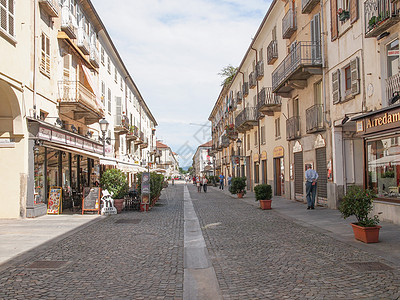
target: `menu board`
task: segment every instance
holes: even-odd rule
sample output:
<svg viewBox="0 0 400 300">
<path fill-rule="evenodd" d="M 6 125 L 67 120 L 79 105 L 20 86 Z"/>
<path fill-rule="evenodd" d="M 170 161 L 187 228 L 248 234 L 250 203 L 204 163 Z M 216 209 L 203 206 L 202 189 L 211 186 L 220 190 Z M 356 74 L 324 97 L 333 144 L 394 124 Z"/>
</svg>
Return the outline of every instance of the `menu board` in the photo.
<svg viewBox="0 0 400 300">
<path fill-rule="evenodd" d="M 47 214 L 59 214 L 61 209 L 62 201 L 61 203 L 62 195 L 62 188 L 60 187 L 55 186 L 51 186 L 49 192 L 48 205 Z"/>
<path fill-rule="evenodd" d="M 82 209 L 82 213 L 83 215 L 85 211 L 96 211 L 100 214 L 100 194 L 101 188 L 99 187 L 84 187 L 83 192 Z"/>
</svg>

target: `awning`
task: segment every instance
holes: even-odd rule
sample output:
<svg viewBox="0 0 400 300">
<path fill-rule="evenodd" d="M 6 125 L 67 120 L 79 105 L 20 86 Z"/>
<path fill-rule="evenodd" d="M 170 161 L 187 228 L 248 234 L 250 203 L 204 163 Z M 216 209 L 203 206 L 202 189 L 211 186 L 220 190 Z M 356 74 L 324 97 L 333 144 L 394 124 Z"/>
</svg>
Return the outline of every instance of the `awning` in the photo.
<svg viewBox="0 0 400 300">
<path fill-rule="evenodd" d="M 89 70 L 86 66 L 82 65 L 81 65 L 87 80 L 94 93 L 96 97 L 95 96 L 96 103 L 99 108 L 104 111 L 105 110 L 103 105 L 100 99 L 98 89 L 95 83 L 95 81 Z"/>
<path fill-rule="evenodd" d="M 80 155 L 95 159 L 99 159 L 100 157 L 100 155 L 92 152 L 83 150 L 84 149 L 79 149 L 61 145 L 52 143 L 50 142 L 44 141 L 43 145 L 46 146 L 63 151 L 80 154 Z"/>
<path fill-rule="evenodd" d="M 127 162 L 116 158 L 108 157 L 101 157 L 100 160 L 100 164 L 103 165 L 114 166 L 124 172 L 130 172 L 137 173 L 146 171 L 148 169 L 141 167 L 141 166 L 131 162 Z"/>
</svg>

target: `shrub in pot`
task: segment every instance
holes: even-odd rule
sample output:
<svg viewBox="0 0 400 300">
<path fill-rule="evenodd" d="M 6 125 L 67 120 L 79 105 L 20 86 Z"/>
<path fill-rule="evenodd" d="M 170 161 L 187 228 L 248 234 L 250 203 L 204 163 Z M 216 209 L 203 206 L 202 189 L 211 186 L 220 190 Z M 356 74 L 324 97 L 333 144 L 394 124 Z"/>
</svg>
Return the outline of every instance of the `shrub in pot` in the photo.
<svg viewBox="0 0 400 300">
<path fill-rule="evenodd" d="M 128 192 L 128 182 L 125 174 L 121 170 L 117 169 L 110 169 L 105 171 L 102 175 L 101 180 L 100 179 L 102 190 L 107 189 L 111 193 L 114 200 L 114 204 L 117 209 L 118 213 L 121 212 L 123 204 L 124 198 Z"/>
<path fill-rule="evenodd" d="M 370 215 L 373 208 L 372 199 L 376 196 L 372 191 L 367 189 L 363 189 L 357 186 L 350 186 L 347 191 L 339 207 L 339 211 L 341 212 L 343 218 L 345 219 L 351 216 L 356 216 L 357 222 L 352 224 L 353 229 L 356 239 L 360 240 L 366 243 L 377 242 L 379 241 L 379 229 L 382 227 L 377 225 L 379 223 L 379 219 L 377 215 L 371 217 Z"/>
<path fill-rule="evenodd" d="M 245 187 L 246 189 L 246 177 L 234 177 L 236 178 L 232 178 L 231 185 L 229 190 L 231 193 L 232 194 L 237 194 L 238 196 L 238 198 L 242 198 L 244 196 L 242 195 L 246 193 Z"/>
<path fill-rule="evenodd" d="M 271 205 L 272 199 L 271 201 L 272 195 L 272 189 L 271 185 L 265 184 L 262 184 L 255 186 L 254 189 L 256 200 L 256 201 L 260 201 L 260 208 L 263 209 L 271 209 Z"/>
</svg>

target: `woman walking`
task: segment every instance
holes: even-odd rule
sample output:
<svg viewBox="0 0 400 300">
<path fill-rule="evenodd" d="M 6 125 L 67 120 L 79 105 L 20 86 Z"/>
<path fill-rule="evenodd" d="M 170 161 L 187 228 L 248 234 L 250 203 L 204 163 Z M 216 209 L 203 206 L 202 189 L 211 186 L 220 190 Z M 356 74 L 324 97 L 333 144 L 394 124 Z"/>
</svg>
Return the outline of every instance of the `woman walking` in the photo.
<svg viewBox="0 0 400 300">
<path fill-rule="evenodd" d="M 207 185 L 208 181 L 206 177 L 203 177 L 202 183 L 203 185 L 203 189 L 206 194 L 207 191 Z"/>
<path fill-rule="evenodd" d="M 200 178 L 196 178 L 196 183 L 198 192 L 201 192 L 201 182 Z"/>
</svg>

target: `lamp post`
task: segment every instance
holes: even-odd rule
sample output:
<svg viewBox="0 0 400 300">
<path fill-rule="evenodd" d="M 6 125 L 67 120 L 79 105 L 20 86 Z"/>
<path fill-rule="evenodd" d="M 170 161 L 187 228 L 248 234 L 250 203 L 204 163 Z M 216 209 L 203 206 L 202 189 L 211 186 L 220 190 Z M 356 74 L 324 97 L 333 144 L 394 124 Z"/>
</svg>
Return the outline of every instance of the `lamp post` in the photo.
<svg viewBox="0 0 400 300">
<path fill-rule="evenodd" d="M 241 157 L 240 153 L 240 149 L 242 145 L 242 142 L 239 137 L 236 142 L 238 149 L 238 158 L 239 156 L 238 163 L 238 167 L 237 172 L 239 178 L 240 176 L 240 161 Z"/>
<path fill-rule="evenodd" d="M 103 119 L 99 121 L 100 129 L 102 133 L 103 150 L 103 157 L 105 157 L 105 144 L 106 138 L 105 140 L 105 135 L 108 129 L 109 125 L 108 121 L 104 118 Z"/>
</svg>

